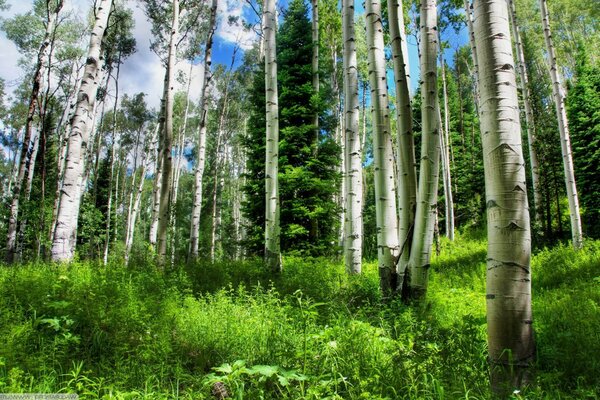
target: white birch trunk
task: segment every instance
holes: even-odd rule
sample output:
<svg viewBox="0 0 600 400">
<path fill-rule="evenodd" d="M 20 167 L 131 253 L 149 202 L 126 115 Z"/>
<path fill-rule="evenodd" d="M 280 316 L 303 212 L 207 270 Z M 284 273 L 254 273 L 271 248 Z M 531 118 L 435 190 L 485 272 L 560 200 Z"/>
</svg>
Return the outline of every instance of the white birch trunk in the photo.
<svg viewBox="0 0 600 400">
<path fill-rule="evenodd" d="M 357 57 L 355 37 L 354 14 L 355 16 L 354 0 L 344 0 L 342 13 L 344 52 L 343 62 L 344 74 L 344 152 L 345 169 L 344 173 L 345 187 L 345 234 L 344 247 L 346 271 L 350 273 L 362 273 L 362 254 L 363 228 L 362 205 L 363 196 L 362 175 L 362 144 L 359 131 L 359 102 Z"/>
<path fill-rule="evenodd" d="M 565 94 L 562 86 L 560 73 L 558 69 L 557 60 L 550 29 L 549 16 L 546 0 L 540 0 L 540 4 L 544 34 L 547 48 L 552 84 L 553 93 L 560 135 L 566 188 L 569 206 L 573 247 L 579 250 L 583 244 L 583 238 L 578 195 L 575 178 L 570 139 L 569 126 L 566 113 L 565 100 Z"/>
<path fill-rule="evenodd" d="M 534 349 L 532 325 L 530 255 L 531 247 L 529 214 L 525 178 L 525 167 L 522 151 L 518 101 L 515 72 L 506 4 L 504 0 L 476 0 L 474 11 L 474 32 L 478 51 L 481 125 L 484 159 L 488 237 L 487 272 L 486 295 L 489 357 L 491 364 L 491 385 L 495 394 L 505 397 L 521 385 L 525 370 L 534 360 Z"/>
<path fill-rule="evenodd" d="M 169 43 L 168 57 L 164 88 L 165 103 L 164 114 L 164 132 L 161 145 L 162 159 L 162 177 L 160 191 L 160 200 L 158 217 L 157 238 L 157 254 L 159 259 L 159 263 L 165 263 L 167 254 L 167 238 L 172 202 L 172 189 L 173 185 L 172 176 L 172 153 L 173 131 L 173 112 L 176 58 L 176 48 L 179 35 L 179 0 L 173 0 L 172 21 Z"/>
<path fill-rule="evenodd" d="M 479 84 L 479 70 L 477 52 L 477 46 L 475 41 L 473 25 L 473 15 L 470 3 L 470 0 L 464 0 L 464 4 L 467 23 L 468 30 L 469 34 L 469 42 L 471 50 L 471 56 L 473 64 L 474 86 L 474 96 L 475 106 L 479 114 L 480 95 Z"/>
<path fill-rule="evenodd" d="M 432 244 L 433 240 L 439 180 L 440 144 L 439 105 L 437 82 L 437 60 L 438 44 L 436 0 L 421 0 L 421 7 L 420 32 L 421 40 L 420 61 L 422 78 L 421 87 L 422 142 L 414 233 L 410 253 L 409 268 L 410 282 L 405 295 L 418 300 L 425 296 L 427 286 Z"/>
<path fill-rule="evenodd" d="M 521 88 L 524 106 L 530 165 L 531 171 L 534 200 L 534 218 L 537 223 L 541 225 L 541 217 L 542 195 L 540 186 L 539 165 L 536 148 L 535 120 L 530 100 L 530 96 L 527 67 L 525 61 L 523 44 L 520 35 L 520 30 L 517 21 L 516 7 L 513 0 L 507 0 L 511 19 L 511 24 L 513 39 L 517 56 L 517 69 L 520 78 L 519 81 Z"/>
<path fill-rule="evenodd" d="M 212 3 L 208 34 L 205 47 L 205 59 L 204 72 L 202 80 L 202 88 L 200 94 L 200 98 L 199 107 L 201 111 L 201 115 L 198 136 L 198 146 L 197 144 L 198 157 L 195 172 L 195 189 L 192 210 L 189 256 L 194 259 L 198 256 L 200 233 L 200 218 L 202 203 L 202 192 L 203 178 L 205 166 L 206 142 L 206 128 L 208 109 L 208 102 L 206 96 L 206 92 L 211 76 L 212 46 L 215 24 L 217 8 L 217 0 L 213 0 Z"/>
<path fill-rule="evenodd" d="M 404 27 L 402 4 L 397 0 L 388 0 L 388 9 L 390 34 L 397 102 L 397 138 L 398 142 L 397 159 L 398 172 L 397 176 L 398 188 L 396 192 L 398 200 L 399 218 L 399 229 L 400 257 L 397 268 L 398 278 L 398 288 L 404 284 L 405 272 L 409 260 L 417 197 L 416 167 L 412 120 L 412 113 L 409 86 L 408 55 Z"/>
<path fill-rule="evenodd" d="M 57 261 L 70 261 L 74 254 L 81 195 L 81 178 L 84 172 L 84 157 L 91 127 L 89 126 L 90 116 L 93 111 L 98 86 L 99 70 L 101 63 L 101 44 L 106 28 L 112 0 L 101 0 L 97 9 L 94 27 L 92 31 L 84 75 L 79 91 L 77 105 L 72 121 L 65 164 L 64 183 L 61 192 L 61 198 L 57 218 L 56 229 L 52 246 L 52 260 Z"/>
<path fill-rule="evenodd" d="M 367 0 L 366 5 L 366 19 L 368 56 L 373 120 L 373 142 L 376 208 L 378 260 L 381 290 L 386 297 L 391 295 L 395 291 L 397 283 L 396 264 L 399 254 L 395 186 L 394 161 L 389 112 L 389 101 L 388 97 L 381 9 L 381 2 L 377 0 Z"/>
<path fill-rule="evenodd" d="M 454 241 L 454 206 L 452 188 L 451 167 L 450 150 L 451 146 L 450 139 L 449 111 L 447 91 L 445 61 L 443 58 L 443 52 L 440 52 L 440 58 L 443 89 L 444 115 L 444 122 L 443 135 L 439 135 L 442 139 L 442 154 L 444 181 L 445 213 L 445 223 L 446 235 L 450 241 Z"/>
<path fill-rule="evenodd" d="M 263 8 L 264 16 L 264 26 L 263 30 L 265 51 L 265 82 L 266 104 L 266 139 L 265 180 L 265 261 L 269 269 L 276 272 L 281 270 L 280 241 L 280 221 L 278 175 L 279 133 L 279 121 L 277 75 L 276 45 L 277 18 L 275 0 L 264 0 Z"/>
</svg>

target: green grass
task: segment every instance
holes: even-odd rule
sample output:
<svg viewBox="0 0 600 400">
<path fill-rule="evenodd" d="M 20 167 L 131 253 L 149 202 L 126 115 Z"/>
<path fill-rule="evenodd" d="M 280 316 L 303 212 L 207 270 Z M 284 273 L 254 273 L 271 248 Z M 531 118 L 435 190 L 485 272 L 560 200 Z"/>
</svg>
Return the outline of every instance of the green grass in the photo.
<svg viewBox="0 0 600 400">
<path fill-rule="evenodd" d="M 210 399 L 214 382 L 223 382 L 236 399 L 488 399 L 485 320 L 485 264 L 486 244 L 481 235 L 463 234 L 453 243 L 442 241 L 442 253 L 433 259 L 427 301 L 419 307 L 407 307 L 398 302 L 381 303 L 375 262 L 365 263 L 362 276 L 347 276 L 341 263 L 320 259 L 284 258 L 284 272 L 273 280 L 258 261 L 210 264 L 200 263 L 162 274 L 149 261 L 138 262 L 128 268 L 116 262 L 106 268 L 92 263 L 79 263 L 68 266 L 33 265 L 0 268 L 0 392 L 73 392 L 90 399 L 169 398 Z M 535 329 L 538 347 L 535 384 L 514 398 L 542 399 L 599 398 L 600 392 L 600 242 L 591 242 L 580 253 L 563 246 L 541 251 L 532 258 Z"/>
</svg>

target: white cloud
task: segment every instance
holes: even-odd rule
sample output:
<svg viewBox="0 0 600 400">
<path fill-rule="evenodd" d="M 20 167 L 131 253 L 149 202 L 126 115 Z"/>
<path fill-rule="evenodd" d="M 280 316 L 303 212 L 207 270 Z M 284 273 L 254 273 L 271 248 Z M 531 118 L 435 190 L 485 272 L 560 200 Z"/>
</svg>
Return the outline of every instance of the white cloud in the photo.
<svg viewBox="0 0 600 400">
<path fill-rule="evenodd" d="M 246 30 L 241 22 L 245 19 L 246 12 L 252 12 L 250 7 L 244 0 L 219 0 L 218 11 L 218 28 L 216 32 L 216 36 L 226 42 L 240 44 L 241 49 L 246 50 L 250 49 L 257 38 L 256 33 L 252 30 Z M 230 25 L 229 23 L 230 18 L 239 18 L 238 23 Z"/>
</svg>

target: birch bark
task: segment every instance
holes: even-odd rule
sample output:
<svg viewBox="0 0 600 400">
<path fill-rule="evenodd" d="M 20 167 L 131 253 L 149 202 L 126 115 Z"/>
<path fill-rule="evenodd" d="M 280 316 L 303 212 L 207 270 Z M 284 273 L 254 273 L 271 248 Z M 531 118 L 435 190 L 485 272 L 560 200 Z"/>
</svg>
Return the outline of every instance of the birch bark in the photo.
<svg viewBox="0 0 600 400">
<path fill-rule="evenodd" d="M 417 186 L 416 175 L 416 167 L 413 132 L 411 103 L 409 87 L 408 55 L 404 30 L 404 23 L 401 3 L 397 0 L 388 0 L 388 9 L 390 34 L 397 102 L 397 136 L 398 144 L 397 151 L 398 175 L 397 179 L 398 185 L 397 193 L 399 214 L 399 229 L 400 257 L 397 268 L 398 276 L 398 285 L 403 285 L 406 268 L 409 258 L 415 214 Z"/>
<path fill-rule="evenodd" d="M 437 63 L 438 41 L 436 0 L 421 0 L 420 53 L 420 61 L 422 77 L 421 86 L 422 143 L 414 234 L 410 253 L 409 266 L 410 282 L 405 292 L 405 296 L 417 300 L 424 297 L 427 289 L 428 275 L 434 231 L 439 175 L 440 147 L 439 104 L 437 84 Z"/>
<path fill-rule="evenodd" d="M 373 123 L 373 143 L 375 184 L 378 261 L 381 289 L 385 297 L 389 296 L 395 291 L 397 284 L 396 264 L 399 253 L 395 188 L 395 180 L 393 162 L 393 151 L 389 113 L 389 100 L 387 90 L 381 4 L 380 0 L 368 0 L 366 4 L 368 61 L 371 92 Z"/>
<path fill-rule="evenodd" d="M 344 248 L 346 269 L 348 273 L 361 273 L 362 265 L 362 232 L 363 228 L 362 205 L 363 192 L 362 181 L 362 145 L 359 130 L 359 103 L 357 58 L 355 38 L 354 15 L 355 15 L 354 0 L 344 0 L 342 13 L 344 52 L 343 62 L 344 76 L 344 147 L 344 156 L 345 166 L 344 170 L 345 228 Z"/>
<path fill-rule="evenodd" d="M 525 167 L 522 152 L 519 111 L 515 72 L 506 4 L 505 0 L 476 0 L 474 8 L 474 30 L 476 44 L 478 48 L 481 128 L 484 159 L 487 216 L 488 241 L 486 294 L 489 357 L 491 364 L 491 385 L 495 394 L 505 397 L 526 378 L 527 367 L 534 361 L 534 347 L 532 327 L 530 253 L 530 225 L 525 178 Z"/>
<path fill-rule="evenodd" d="M 266 103 L 266 133 L 265 186 L 265 261 L 269 269 L 275 272 L 281 271 L 280 238 L 280 218 L 279 199 L 278 166 L 279 144 L 279 120 L 277 75 L 276 42 L 277 18 L 275 0 L 264 0 L 263 9 L 264 15 L 263 19 L 265 25 L 263 29 L 265 53 L 265 81 Z"/>
<path fill-rule="evenodd" d="M 57 218 L 56 229 L 52 246 L 52 260 L 57 261 L 71 261 L 74 254 L 80 203 L 82 190 L 81 185 L 85 159 L 85 152 L 91 128 L 90 124 L 90 116 L 93 112 L 97 93 L 101 62 L 101 43 L 105 32 L 112 3 L 112 0 L 101 0 L 96 11 L 95 25 L 92 31 L 84 74 L 79 91 L 77 103 L 72 121 L 65 164 L 64 181 Z"/>
</svg>

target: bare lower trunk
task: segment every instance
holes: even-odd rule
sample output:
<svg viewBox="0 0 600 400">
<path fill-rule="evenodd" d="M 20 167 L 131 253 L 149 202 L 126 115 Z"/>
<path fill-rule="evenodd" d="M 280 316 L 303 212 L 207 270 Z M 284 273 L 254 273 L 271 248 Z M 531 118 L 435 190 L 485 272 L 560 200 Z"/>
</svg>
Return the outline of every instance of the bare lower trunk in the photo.
<svg viewBox="0 0 600 400">
<path fill-rule="evenodd" d="M 506 398 L 524 383 L 527 369 L 534 360 L 531 301 L 530 246 L 530 225 L 522 150 L 517 90 L 506 3 L 502 0 L 477 0 L 474 10 L 474 31 L 478 52 L 481 104 L 481 127 L 484 157 L 488 237 L 487 274 L 486 293 L 489 358 L 491 365 L 491 382 L 493 392 L 501 397 Z"/>
<path fill-rule="evenodd" d="M 558 68 L 549 21 L 549 17 L 546 0 L 540 0 L 540 5 L 542 16 L 543 27 L 549 62 L 553 93 L 560 135 L 567 197 L 568 197 L 571 226 L 572 240 L 575 249 L 580 249 L 583 244 L 583 238 L 578 196 L 574 172 L 568 120 L 566 115 L 565 96 L 561 81 L 561 76 Z"/>
<path fill-rule="evenodd" d="M 398 0 L 388 0 L 388 10 L 392 53 L 394 64 L 394 78 L 396 86 L 397 108 L 397 139 L 398 143 L 397 152 L 398 173 L 397 177 L 398 187 L 397 192 L 399 215 L 399 229 L 400 257 L 397 267 L 399 290 L 404 283 L 405 274 L 409 259 L 416 205 L 416 193 L 417 189 L 414 145 L 411 102 L 409 88 L 408 56 L 404 28 L 402 5 Z"/>
<path fill-rule="evenodd" d="M 437 197 L 439 178 L 440 145 L 439 106 L 437 83 L 437 59 L 438 45 L 436 0 L 421 0 L 421 20 L 420 33 L 421 55 L 420 60 L 422 75 L 421 89 L 422 141 L 420 167 L 414 232 L 410 255 L 409 266 L 410 281 L 406 292 L 406 296 L 413 299 L 422 299 L 426 293 L 435 221 L 435 210 L 437 206 Z"/>
<path fill-rule="evenodd" d="M 206 140 L 206 130 L 208 107 L 208 102 L 206 96 L 207 87 L 210 81 L 211 75 L 211 62 L 213 38 L 215 27 L 215 23 L 217 7 L 217 0 L 213 0 L 212 3 L 208 34 L 205 47 L 205 62 L 199 106 L 201 113 L 197 144 L 198 158 L 196 163 L 195 176 L 195 190 L 192 211 L 189 254 L 190 258 L 195 258 L 198 256 L 200 233 L 200 218 L 202 203 L 202 194 L 203 178 L 205 166 Z"/>
<path fill-rule="evenodd" d="M 371 86 L 371 99 L 373 106 L 373 142 L 376 208 L 378 260 L 381 290 L 386 297 L 391 295 L 395 291 L 397 284 L 396 263 L 399 253 L 394 171 L 393 162 L 393 151 L 390 122 L 385 63 L 381 4 L 379 0 L 366 1 L 367 31 L 367 40 L 370 82 Z"/>
<path fill-rule="evenodd" d="M 85 151 L 91 127 L 89 125 L 90 120 L 89 116 L 93 112 L 98 86 L 98 80 L 101 64 L 101 42 L 104 35 L 111 6 L 113 0 L 101 0 L 97 9 L 95 24 L 92 32 L 84 75 L 79 92 L 76 109 L 72 121 L 65 166 L 64 181 L 57 218 L 56 229 L 52 246 L 52 260 L 57 261 L 70 261 L 74 254 L 81 195 L 81 178 L 83 173 Z"/>
<path fill-rule="evenodd" d="M 264 14 L 264 26 L 263 30 L 265 53 L 265 82 L 266 104 L 266 140 L 265 181 L 265 261 L 269 269 L 276 272 L 281 270 L 280 241 L 280 220 L 278 175 L 279 133 L 279 119 L 276 52 L 276 40 L 277 20 L 275 0 L 264 0 L 263 10 Z"/>
</svg>

